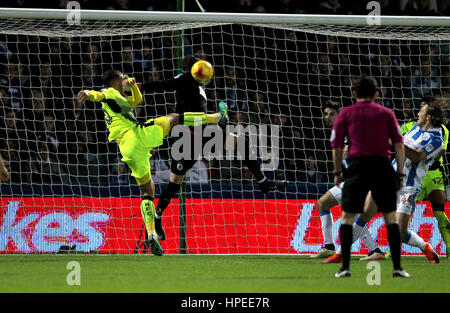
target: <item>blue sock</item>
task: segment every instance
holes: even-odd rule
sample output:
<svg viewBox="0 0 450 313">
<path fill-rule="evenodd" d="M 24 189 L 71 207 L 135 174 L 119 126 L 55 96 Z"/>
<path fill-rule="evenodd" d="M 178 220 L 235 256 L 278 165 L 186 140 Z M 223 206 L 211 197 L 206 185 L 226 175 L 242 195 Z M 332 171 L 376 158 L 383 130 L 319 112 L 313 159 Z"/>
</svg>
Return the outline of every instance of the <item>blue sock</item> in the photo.
<svg viewBox="0 0 450 313">
<path fill-rule="evenodd" d="M 331 211 L 330 210 L 326 210 L 324 211 L 319 211 L 319 215 L 322 216 L 331 214 Z"/>
<path fill-rule="evenodd" d="M 408 230 L 405 237 L 402 242 L 405 243 L 406 243 L 410 240 L 411 234 L 412 233 Z"/>
<path fill-rule="evenodd" d="M 366 222 L 360 218 L 358 217 L 356 217 L 355 222 L 356 224 L 362 227 L 364 227 L 366 224 Z"/>
</svg>

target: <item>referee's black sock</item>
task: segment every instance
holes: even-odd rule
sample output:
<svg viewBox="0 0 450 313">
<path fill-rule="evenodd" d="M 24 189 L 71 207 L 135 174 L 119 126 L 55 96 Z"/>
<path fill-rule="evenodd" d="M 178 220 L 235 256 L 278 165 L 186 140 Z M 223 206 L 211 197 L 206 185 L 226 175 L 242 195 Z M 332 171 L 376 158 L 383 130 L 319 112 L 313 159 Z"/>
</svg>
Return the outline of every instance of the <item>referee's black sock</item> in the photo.
<svg viewBox="0 0 450 313">
<path fill-rule="evenodd" d="M 393 224 L 386 225 L 387 229 L 388 240 L 390 248 L 392 258 L 394 270 L 401 269 L 400 256 L 401 258 L 401 238 L 399 226 L 399 225 L 395 223 Z"/>
<path fill-rule="evenodd" d="M 179 190 L 181 185 L 171 182 L 169 182 L 169 183 L 166 187 L 162 192 L 159 198 L 159 199 L 156 210 L 157 218 L 161 218 L 163 211 L 167 208 L 170 203 L 173 196 L 178 193 Z"/>
<path fill-rule="evenodd" d="M 341 223 L 340 230 L 341 249 L 342 257 L 342 270 L 349 270 L 350 268 L 350 263 L 351 247 L 353 239 L 352 236 L 353 229 L 352 225 L 342 224 Z"/>
</svg>

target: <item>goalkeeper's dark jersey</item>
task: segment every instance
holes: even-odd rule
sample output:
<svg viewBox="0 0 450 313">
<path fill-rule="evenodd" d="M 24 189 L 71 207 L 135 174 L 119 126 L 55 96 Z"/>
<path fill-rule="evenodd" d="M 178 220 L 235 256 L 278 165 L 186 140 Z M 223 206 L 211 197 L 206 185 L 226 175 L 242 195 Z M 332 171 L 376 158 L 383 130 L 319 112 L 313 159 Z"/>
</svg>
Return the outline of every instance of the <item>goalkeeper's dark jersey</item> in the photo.
<svg viewBox="0 0 450 313">
<path fill-rule="evenodd" d="M 147 92 L 153 92 L 175 90 L 176 92 L 176 113 L 193 112 L 200 112 L 207 113 L 207 100 L 205 92 L 202 86 L 194 80 L 190 73 L 182 73 L 171 79 L 149 82 L 142 84 L 142 91 Z"/>
</svg>

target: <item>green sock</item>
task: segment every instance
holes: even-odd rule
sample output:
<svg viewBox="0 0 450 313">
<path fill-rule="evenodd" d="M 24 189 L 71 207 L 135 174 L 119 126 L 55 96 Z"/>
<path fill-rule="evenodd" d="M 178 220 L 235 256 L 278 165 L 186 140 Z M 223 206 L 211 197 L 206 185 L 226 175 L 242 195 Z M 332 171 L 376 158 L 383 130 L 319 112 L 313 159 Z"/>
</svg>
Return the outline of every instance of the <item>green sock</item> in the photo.
<svg viewBox="0 0 450 313">
<path fill-rule="evenodd" d="M 199 126 L 203 124 L 206 124 L 206 115 L 205 113 L 197 112 L 185 112 L 183 115 L 183 125 L 188 126 Z"/>
<path fill-rule="evenodd" d="M 141 208 L 141 213 L 144 220 L 144 223 L 146 227 L 148 235 L 156 235 L 155 226 L 155 207 L 153 201 L 147 199 L 143 199 L 141 203 L 140 210 Z"/>
<path fill-rule="evenodd" d="M 185 112 L 182 117 L 182 122 L 179 124 L 182 124 L 186 126 L 198 126 L 206 124 L 215 124 L 219 122 L 221 118 L 221 113 L 206 114 L 201 112 Z"/>
<path fill-rule="evenodd" d="M 448 218 L 445 213 L 446 212 L 440 211 L 435 211 L 434 214 L 438 222 L 438 227 L 440 231 L 442 237 L 447 247 L 450 247 L 450 228 L 447 227 L 450 223 Z"/>
</svg>

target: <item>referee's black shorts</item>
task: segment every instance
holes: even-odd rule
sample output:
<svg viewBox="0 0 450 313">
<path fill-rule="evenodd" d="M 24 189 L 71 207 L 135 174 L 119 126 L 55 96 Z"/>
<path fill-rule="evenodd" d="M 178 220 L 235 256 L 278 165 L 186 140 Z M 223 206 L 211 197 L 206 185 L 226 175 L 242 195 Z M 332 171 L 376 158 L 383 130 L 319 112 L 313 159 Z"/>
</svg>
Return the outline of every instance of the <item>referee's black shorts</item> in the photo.
<svg viewBox="0 0 450 313">
<path fill-rule="evenodd" d="M 346 212 L 358 213 L 362 213 L 366 197 L 370 190 L 374 200 L 378 207 L 378 212 L 391 212 L 396 210 L 396 196 L 397 192 L 395 178 L 395 172 L 388 158 L 372 156 L 370 157 L 352 158 L 348 160 L 349 166 L 344 172 L 344 184 L 342 192 L 342 210 Z"/>
</svg>

